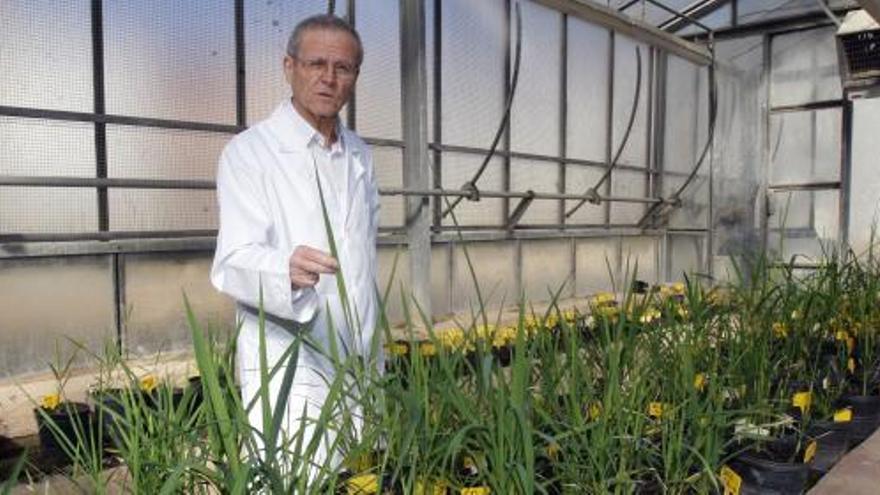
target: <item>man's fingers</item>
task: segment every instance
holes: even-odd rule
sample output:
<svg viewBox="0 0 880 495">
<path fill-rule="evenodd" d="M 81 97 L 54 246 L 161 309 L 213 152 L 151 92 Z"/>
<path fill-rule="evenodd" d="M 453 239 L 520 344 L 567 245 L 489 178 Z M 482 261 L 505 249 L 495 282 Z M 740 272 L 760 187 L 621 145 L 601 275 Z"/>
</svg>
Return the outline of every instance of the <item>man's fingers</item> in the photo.
<svg viewBox="0 0 880 495">
<path fill-rule="evenodd" d="M 335 267 L 329 267 L 323 264 L 307 259 L 301 259 L 299 260 L 295 260 L 294 265 L 294 269 L 299 272 L 303 272 L 311 274 L 332 274 L 336 272 Z"/>
<path fill-rule="evenodd" d="M 315 263 L 322 265 L 330 269 L 335 270 L 338 268 L 338 262 L 330 254 L 317 249 L 305 246 L 303 250 L 304 258 Z"/>
<path fill-rule="evenodd" d="M 298 288 L 305 288 L 312 287 L 317 284 L 319 278 L 318 274 L 301 273 L 291 277 L 291 283 Z"/>
</svg>

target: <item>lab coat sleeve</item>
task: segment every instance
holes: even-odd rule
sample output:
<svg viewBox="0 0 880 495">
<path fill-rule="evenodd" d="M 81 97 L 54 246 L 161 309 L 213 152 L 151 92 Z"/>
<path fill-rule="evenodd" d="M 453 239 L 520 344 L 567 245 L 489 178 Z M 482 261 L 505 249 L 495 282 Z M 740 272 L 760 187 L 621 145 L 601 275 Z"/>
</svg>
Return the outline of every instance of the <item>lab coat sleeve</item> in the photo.
<svg viewBox="0 0 880 495">
<path fill-rule="evenodd" d="M 273 247 L 270 242 L 272 225 L 268 207 L 263 199 L 265 193 L 259 185 L 259 176 L 255 171 L 247 169 L 234 148 L 230 145 L 224 152 L 220 160 L 217 177 L 217 198 L 219 205 L 220 226 L 211 274 L 212 284 L 220 291 L 230 296 L 239 302 L 255 308 L 259 307 L 262 288 L 262 306 L 265 311 L 278 317 L 304 323 L 312 319 L 318 307 L 318 298 L 314 288 L 293 289 L 289 275 L 289 260 L 291 253 Z"/>
</svg>

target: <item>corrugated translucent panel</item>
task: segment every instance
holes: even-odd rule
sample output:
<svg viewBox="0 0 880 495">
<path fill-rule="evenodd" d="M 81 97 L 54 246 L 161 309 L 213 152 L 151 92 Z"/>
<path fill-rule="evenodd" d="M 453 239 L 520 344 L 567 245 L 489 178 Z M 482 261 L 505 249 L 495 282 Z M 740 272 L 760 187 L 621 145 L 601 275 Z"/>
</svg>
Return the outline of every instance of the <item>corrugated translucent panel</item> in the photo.
<svg viewBox="0 0 880 495">
<path fill-rule="evenodd" d="M 444 0 L 442 12 L 442 58 L 441 62 L 442 82 L 442 131 L 444 143 L 488 148 L 502 118 L 504 96 L 505 24 L 505 2 L 501 0 Z"/>
<path fill-rule="evenodd" d="M 561 53 L 561 40 L 562 17 L 558 12 L 529 2 L 522 2 L 522 33 L 520 74 L 511 115 L 511 150 L 554 156 L 560 155 L 560 133 Z M 512 33 L 511 60 L 513 60 L 516 40 L 515 28 Z"/>
<path fill-rule="evenodd" d="M 183 306 L 183 292 L 202 326 L 218 329 L 231 329 L 235 319 L 234 302 L 214 288 L 209 281 L 212 253 L 184 253 L 130 254 L 124 255 L 124 295 L 127 307 L 123 345 L 128 353 L 141 356 L 164 352 L 191 349 L 191 332 Z"/>
<path fill-rule="evenodd" d="M 716 30 L 731 26 L 732 16 L 732 7 L 728 4 L 703 17 L 697 19 L 701 24 L 710 28 Z M 693 24 L 688 24 L 682 30 L 675 32 L 680 36 L 684 36 L 698 34 L 706 34 L 706 30 Z"/>
<path fill-rule="evenodd" d="M 436 102 L 435 97 L 435 83 L 434 79 L 436 70 L 435 43 L 435 1 L 443 2 L 440 0 L 425 0 L 425 9 L 426 19 L 425 23 L 426 59 L 427 93 L 427 113 L 428 131 L 427 136 L 429 142 L 435 142 L 434 124 L 435 106 Z"/>
<path fill-rule="evenodd" d="M 522 276 L 523 292 L 527 302 L 534 303 L 552 300 L 558 292 L 560 298 L 566 298 L 572 295 L 574 282 L 571 278 L 572 258 L 572 247 L 570 239 L 554 239 L 546 240 L 522 241 Z"/>
<path fill-rule="evenodd" d="M 795 254 L 816 257 L 822 253 L 821 248 L 822 244 L 829 244 L 837 241 L 839 230 L 839 192 L 835 190 L 824 190 L 822 191 L 800 191 L 771 193 L 771 216 L 768 223 L 771 233 L 769 248 L 779 253 L 786 259 Z"/>
<path fill-rule="evenodd" d="M 218 213 L 214 190 L 164 190 L 142 189 L 110 189 L 108 194 L 110 223 L 110 230 L 118 231 L 165 230 L 197 230 L 218 228 Z"/>
<path fill-rule="evenodd" d="M 666 107 L 664 134 L 665 141 L 663 170 L 689 173 L 696 164 L 700 154 L 706 145 L 709 124 L 708 119 L 708 91 L 706 71 L 696 65 L 674 56 L 668 56 Z M 708 162 L 702 166 L 708 171 Z"/>
<path fill-rule="evenodd" d="M 403 186 L 402 150 L 397 148 L 381 147 L 372 147 L 374 169 L 379 187 L 399 188 Z M 385 227 L 400 226 L 404 225 L 404 211 L 405 199 L 401 196 L 381 196 L 380 221 L 380 226 Z"/>
<path fill-rule="evenodd" d="M 602 168 L 572 164 L 567 164 L 566 169 L 565 186 L 567 194 L 572 194 L 583 195 L 598 182 L 604 172 Z M 605 205 L 601 204 L 595 205 L 588 202 L 583 205 L 570 217 L 566 218 L 566 223 L 573 224 L 605 224 Z M 566 212 L 578 202 L 567 200 L 565 203 Z M 600 192 L 600 194 L 604 194 L 604 186 Z"/>
<path fill-rule="evenodd" d="M 630 135 L 619 162 L 637 166 L 647 166 L 647 142 L 648 88 L 650 84 L 649 69 L 650 50 L 648 46 L 621 35 L 616 35 L 615 42 L 614 94 L 613 104 L 612 151 L 616 152 L 623 140 L 633 107 L 637 78 L 637 63 L 636 46 L 641 51 L 642 75 L 639 100 L 634 123 Z"/>
<path fill-rule="evenodd" d="M 217 0 L 193 2 L 181 2 L 174 0 L 159 0 L 148 2 L 104 2 L 104 42 L 106 108 L 108 113 L 160 118 L 235 124 L 235 71 L 234 6 L 232 2 Z"/>
<path fill-rule="evenodd" d="M 757 209 L 760 184 L 765 176 L 762 137 L 766 127 L 763 107 L 766 103 L 766 92 L 762 83 L 763 47 L 761 35 L 718 42 L 716 46 L 716 56 L 719 60 L 718 79 L 718 115 L 712 153 L 713 181 L 713 222 L 715 237 L 713 244 L 716 254 L 728 256 L 756 252 L 760 248 L 759 223 Z"/>
<path fill-rule="evenodd" d="M 835 40 L 835 28 L 820 28 L 772 37 L 771 104 L 774 106 L 793 105 L 825 100 L 840 99 L 842 94 Z"/>
<path fill-rule="evenodd" d="M 524 192 L 529 190 L 546 193 L 560 193 L 560 183 L 559 164 L 555 162 L 532 160 L 513 159 L 511 163 L 511 191 Z M 534 199 L 519 223 L 523 224 L 559 224 L 559 210 L 560 200 Z M 515 208 L 520 199 L 511 199 L 511 213 Z"/>
<path fill-rule="evenodd" d="M 621 287 L 625 286 L 634 279 L 642 280 L 651 283 L 658 282 L 658 239 L 651 237 L 622 237 L 621 242 L 622 247 L 621 254 Z"/>
<path fill-rule="evenodd" d="M 815 0 L 738 0 L 738 23 L 741 24 L 751 23 L 796 16 L 815 11 L 819 11 L 820 8 Z"/>
<path fill-rule="evenodd" d="M 647 189 L 647 178 L 645 173 L 622 170 L 615 170 L 612 174 L 612 182 L 611 195 L 615 197 L 634 198 L 645 198 Z M 641 219 L 645 211 L 645 205 L 641 203 L 633 203 L 615 202 L 611 204 L 611 218 L 610 220 L 612 224 L 634 224 Z"/>
<path fill-rule="evenodd" d="M 637 20 L 645 22 L 652 25 L 659 25 L 673 15 L 657 6 L 646 1 L 640 1 L 626 9 L 622 12 Z M 664 0 L 664 5 L 672 8 L 681 9 L 687 6 L 693 0 Z M 611 3 L 615 8 L 619 9 L 630 3 L 629 0 L 619 0 Z"/>
<path fill-rule="evenodd" d="M 401 137 L 400 37 L 399 0 L 373 0 L 368 2 L 361 1 L 356 3 L 356 24 L 364 46 L 365 56 L 357 86 L 356 115 L 358 133 L 365 136 L 397 139 Z"/>
<path fill-rule="evenodd" d="M 678 235 L 670 234 L 668 237 L 668 276 L 667 281 L 672 282 L 683 281 L 686 275 L 692 282 L 695 278 L 693 274 L 705 272 L 706 268 L 705 243 L 705 236 L 701 235 Z"/>
<path fill-rule="evenodd" d="M 849 207 L 849 243 L 858 252 L 868 249 L 872 243 L 876 243 L 878 239 L 872 239 L 872 230 L 880 220 L 878 209 L 880 202 L 880 169 L 877 165 L 877 157 L 880 157 L 880 142 L 877 138 L 877 131 L 880 127 L 880 99 L 858 99 L 853 102 L 852 156 Z"/>
<path fill-rule="evenodd" d="M 94 133 L 94 125 L 90 123 L 62 122 L 49 120 L 6 117 L 0 117 L 0 175 L 54 176 L 94 177 L 96 172 Z"/>
<path fill-rule="evenodd" d="M 840 109 L 827 109 L 818 111 L 794 112 L 772 115 L 770 122 L 771 163 L 770 184 L 782 184 L 835 181 L 840 179 L 841 156 L 842 113 Z"/>
<path fill-rule="evenodd" d="M 454 210 L 457 221 L 461 225 L 501 225 L 503 221 L 502 215 L 503 199 L 497 198 L 481 198 L 479 202 L 470 201 L 466 199 L 462 200 Z M 483 160 L 482 155 L 455 153 L 443 153 L 442 158 L 442 188 L 459 190 L 464 183 L 470 181 L 478 169 Z M 479 190 L 492 191 L 501 191 L 503 187 L 503 162 L 498 158 L 493 158 L 487 165 L 477 184 Z M 454 225 L 451 215 L 442 220 L 444 225 Z M 442 209 L 447 209 L 444 201 Z M 449 197 L 450 202 L 455 198 Z"/>
<path fill-rule="evenodd" d="M 669 228 L 704 228 L 708 225 L 709 215 L 709 193 L 708 164 L 701 171 L 682 192 L 680 196 L 682 202 L 681 207 L 673 209 L 669 216 Z M 662 189 L 664 199 L 676 193 L 687 177 L 664 175 Z"/>
<path fill-rule="evenodd" d="M 606 158 L 608 95 L 609 76 L 608 57 L 609 34 L 607 30 L 569 16 L 568 21 L 567 98 L 568 104 L 566 134 L 567 156 L 604 162 Z"/>
<path fill-rule="evenodd" d="M 21 233 L 73 233 L 98 231 L 97 211 L 97 194 L 95 189 L 81 188 L 36 187 L 0 187 L 0 234 Z"/>
<path fill-rule="evenodd" d="M 113 292 L 113 280 L 109 256 L 70 256 L 49 258 L 31 258 L 0 260 L 0 321 L 0 346 L 5 352 L 0 353 L 0 378 L 19 377 L 27 373 L 48 372 L 57 348 L 64 360 L 77 354 L 76 367 L 88 362 L 84 349 L 100 354 L 107 344 L 112 344 L 115 339 Z"/>
<path fill-rule="evenodd" d="M 90 10 L 88 2 L 73 0 L 3 0 L 0 19 L 0 105 L 28 107 L 85 112 L 93 112 L 93 77 Z"/>
<path fill-rule="evenodd" d="M 618 274 L 619 259 L 619 238 L 577 239 L 576 250 L 576 296 L 582 296 L 601 291 L 611 291 Z"/>
<path fill-rule="evenodd" d="M 215 177 L 218 159 L 223 148 L 232 135 L 195 131 L 108 125 L 107 130 L 108 173 L 109 177 L 168 179 L 210 180 Z"/>
<path fill-rule="evenodd" d="M 451 311 L 462 312 L 479 311 L 479 300 L 476 289 L 478 283 L 484 304 L 489 308 L 497 308 L 503 304 L 507 305 L 517 300 L 518 296 L 516 287 L 515 246 L 514 242 L 474 242 L 466 244 L 466 248 L 477 277 L 472 277 L 461 243 L 454 246 L 454 275 L 452 287 Z"/>
<path fill-rule="evenodd" d="M 296 24 L 309 16 L 326 12 L 327 0 L 246 0 L 244 4 L 246 71 L 247 123 L 251 125 L 267 117 L 283 99 L 290 97 L 291 89 L 284 77 L 282 61 L 285 56 L 288 39 Z M 348 2 L 336 1 L 337 12 L 343 14 Z"/>
</svg>

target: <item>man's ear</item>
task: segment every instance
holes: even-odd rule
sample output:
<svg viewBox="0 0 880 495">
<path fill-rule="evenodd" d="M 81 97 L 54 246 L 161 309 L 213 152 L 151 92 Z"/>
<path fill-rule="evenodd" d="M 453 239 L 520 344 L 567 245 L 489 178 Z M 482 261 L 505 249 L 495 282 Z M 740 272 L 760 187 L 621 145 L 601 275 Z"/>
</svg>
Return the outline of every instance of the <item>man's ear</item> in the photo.
<svg viewBox="0 0 880 495">
<path fill-rule="evenodd" d="M 286 80 L 288 84 L 292 84 L 293 78 L 293 72 L 295 68 L 295 61 L 291 55 L 285 55 L 283 62 L 283 68 Z"/>
</svg>

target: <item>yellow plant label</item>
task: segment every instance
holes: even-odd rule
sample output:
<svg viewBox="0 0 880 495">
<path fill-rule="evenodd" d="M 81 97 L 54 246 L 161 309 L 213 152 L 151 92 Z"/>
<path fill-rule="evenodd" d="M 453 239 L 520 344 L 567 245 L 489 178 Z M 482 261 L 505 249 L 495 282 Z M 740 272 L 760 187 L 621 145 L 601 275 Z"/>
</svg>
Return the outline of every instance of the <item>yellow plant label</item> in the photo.
<svg viewBox="0 0 880 495">
<path fill-rule="evenodd" d="M 374 474 L 365 474 L 350 478 L 346 483 L 347 493 L 349 495 L 364 495 L 379 494 L 379 487 L 378 476 Z"/>
<path fill-rule="evenodd" d="M 706 384 L 706 378 L 703 373 L 699 373 L 695 375 L 694 381 L 694 385 L 695 389 L 702 392 L 705 388 Z"/>
<path fill-rule="evenodd" d="M 602 409 L 601 404 L 597 402 L 590 403 L 588 414 L 590 420 L 594 420 L 598 419 L 601 415 Z"/>
<path fill-rule="evenodd" d="M 792 405 L 799 408 L 801 410 L 802 414 L 806 414 L 809 410 L 811 405 L 812 400 L 812 396 L 811 392 L 798 392 L 793 395 L 792 400 Z"/>
<path fill-rule="evenodd" d="M 742 478 L 728 466 L 726 465 L 721 468 L 719 476 L 724 491 L 724 495 L 739 495 L 742 484 Z"/>
<path fill-rule="evenodd" d="M 487 495 L 491 494 L 491 490 L 489 487 L 482 486 L 478 487 L 463 488 L 460 492 L 461 495 Z"/>
<path fill-rule="evenodd" d="M 648 409 L 648 414 L 653 418 L 660 418 L 663 413 L 663 404 L 659 402 L 650 402 Z"/>
<path fill-rule="evenodd" d="M 817 451 L 818 446 L 816 440 L 810 442 L 806 448 L 804 455 L 804 463 L 810 463 L 814 458 Z"/>
<path fill-rule="evenodd" d="M 855 349 L 856 343 L 854 338 L 850 336 L 847 340 L 847 347 L 848 355 L 852 355 Z"/>
<path fill-rule="evenodd" d="M 849 333 L 844 330 L 838 330 L 835 335 L 835 339 L 839 341 L 846 341 L 849 337 Z"/>
<path fill-rule="evenodd" d="M 834 413 L 833 420 L 835 422 L 848 422 L 852 421 L 852 415 L 853 417 L 852 409 L 848 408 L 838 410 Z"/>
<path fill-rule="evenodd" d="M 856 364 L 855 359 L 851 357 L 851 358 L 848 359 L 847 364 L 847 368 L 850 373 L 855 373 L 856 368 Z"/>
</svg>

